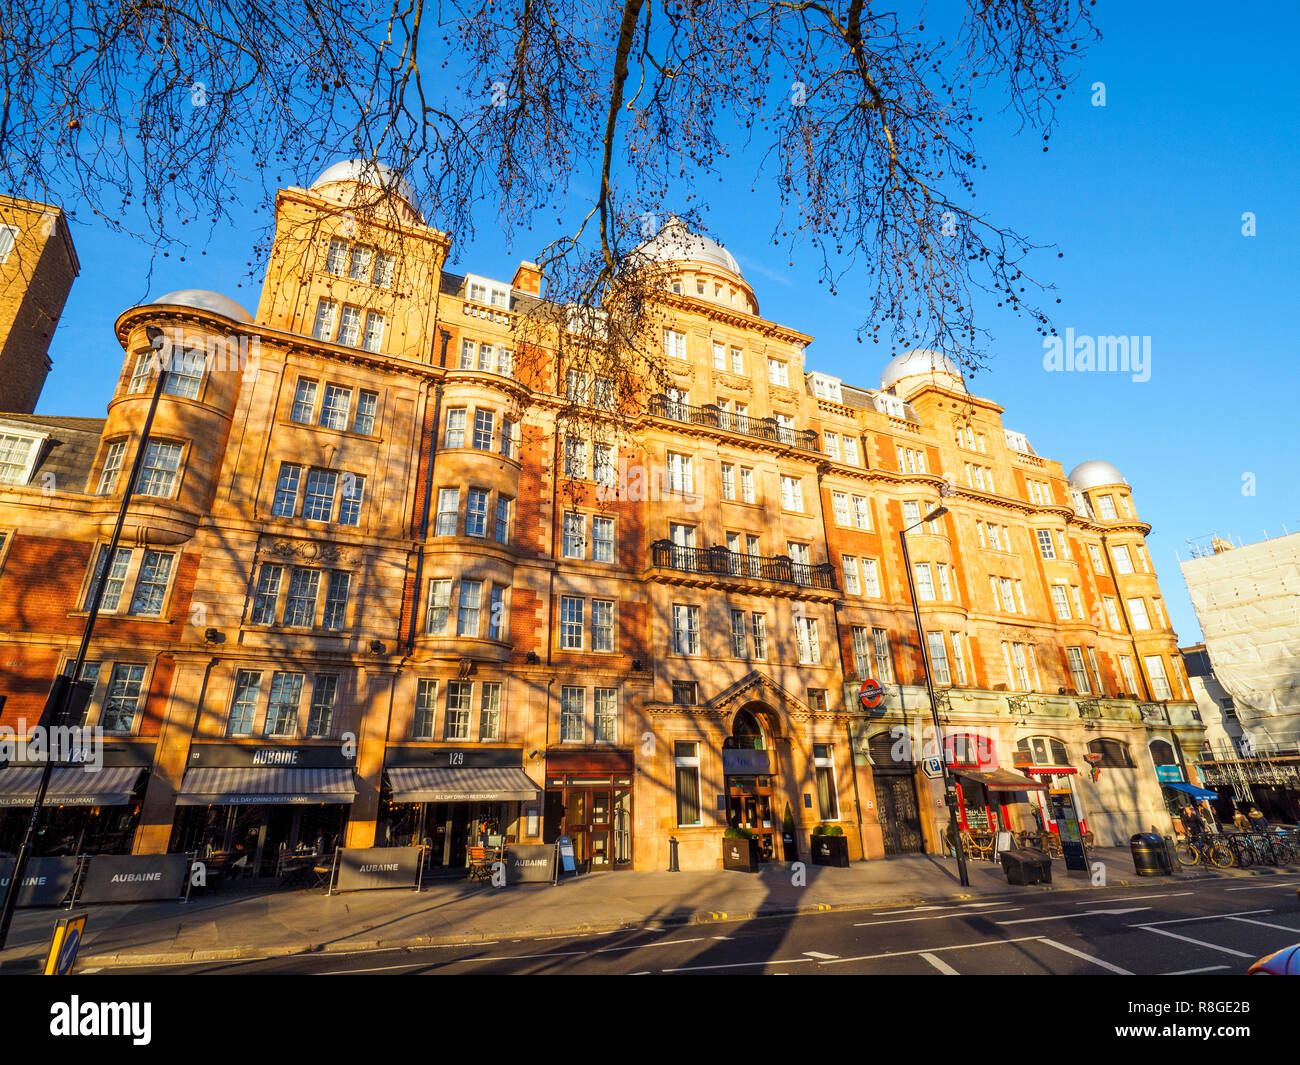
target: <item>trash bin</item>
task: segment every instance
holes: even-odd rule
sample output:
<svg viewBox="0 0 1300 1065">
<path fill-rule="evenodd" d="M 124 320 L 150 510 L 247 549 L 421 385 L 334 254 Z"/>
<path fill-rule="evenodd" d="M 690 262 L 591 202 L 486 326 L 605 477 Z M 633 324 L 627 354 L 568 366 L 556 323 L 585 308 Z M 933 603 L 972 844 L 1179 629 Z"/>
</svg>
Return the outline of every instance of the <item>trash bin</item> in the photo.
<svg viewBox="0 0 1300 1065">
<path fill-rule="evenodd" d="M 1045 852 L 1028 848 L 1002 851 L 1000 855 L 1005 875 L 1009 884 L 1018 885 L 1029 885 L 1041 883 L 1051 883 L 1051 859 Z"/>
<path fill-rule="evenodd" d="M 1172 875 L 1172 869 L 1164 840 L 1160 836 L 1150 833 L 1134 834 L 1129 841 L 1136 874 L 1140 876 L 1149 876 Z"/>
</svg>

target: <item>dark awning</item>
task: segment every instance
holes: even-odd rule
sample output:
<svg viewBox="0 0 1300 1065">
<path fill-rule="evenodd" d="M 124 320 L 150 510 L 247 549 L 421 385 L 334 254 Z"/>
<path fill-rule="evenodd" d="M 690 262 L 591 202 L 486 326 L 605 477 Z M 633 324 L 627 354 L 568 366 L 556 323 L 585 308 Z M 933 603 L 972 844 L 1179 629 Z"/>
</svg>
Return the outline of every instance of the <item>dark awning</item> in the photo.
<svg viewBox="0 0 1300 1065">
<path fill-rule="evenodd" d="M 90 772 L 80 766 L 54 768 L 44 800 L 45 805 L 72 806 L 129 805 L 143 768 L 139 767 L 104 767 Z M 9 767 L 0 772 L 0 807 L 33 806 L 43 769 L 39 766 Z"/>
<path fill-rule="evenodd" d="M 1216 800 L 1220 798 L 1219 793 L 1182 781 L 1163 781 L 1165 785 L 1199 800 L 1204 799 Z"/>
<path fill-rule="evenodd" d="M 177 806 L 253 804 L 305 804 L 328 803 L 350 804 L 355 800 L 356 789 L 351 768 L 203 767 L 187 769 L 177 799 Z"/>
<path fill-rule="evenodd" d="M 958 769 L 953 771 L 956 776 L 982 784 L 990 791 L 1026 791 L 1030 790 L 1047 791 L 1051 789 L 1049 785 L 1022 774 L 1006 769 L 998 769 L 979 771 Z"/>
<path fill-rule="evenodd" d="M 520 768 L 514 767 L 394 767 L 387 770 L 394 802 L 515 801 L 537 800 L 540 794 L 539 788 Z"/>
</svg>

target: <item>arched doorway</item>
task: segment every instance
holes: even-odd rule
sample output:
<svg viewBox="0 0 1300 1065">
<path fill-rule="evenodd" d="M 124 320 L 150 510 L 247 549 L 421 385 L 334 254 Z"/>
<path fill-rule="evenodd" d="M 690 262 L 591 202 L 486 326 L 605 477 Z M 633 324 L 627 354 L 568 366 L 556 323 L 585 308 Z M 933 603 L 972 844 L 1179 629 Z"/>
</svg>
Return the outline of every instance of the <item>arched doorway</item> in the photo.
<svg viewBox="0 0 1300 1065">
<path fill-rule="evenodd" d="M 772 860 L 776 855 L 775 843 L 784 811 L 776 811 L 772 780 L 773 771 L 769 729 L 763 724 L 768 712 L 761 704 L 743 707 L 735 713 L 730 734 L 723 742 L 724 785 L 726 790 L 728 827 L 748 829 L 759 842 L 759 852 L 762 860 Z"/>
<path fill-rule="evenodd" d="M 868 751 L 873 770 L 874 788 L 885 856 L 924 852 L 925 848 L 915 777 L 915 769 L 910 743 L 905 733 L 900 736 L 883 730 L 868 738 Z"/>
</svg>

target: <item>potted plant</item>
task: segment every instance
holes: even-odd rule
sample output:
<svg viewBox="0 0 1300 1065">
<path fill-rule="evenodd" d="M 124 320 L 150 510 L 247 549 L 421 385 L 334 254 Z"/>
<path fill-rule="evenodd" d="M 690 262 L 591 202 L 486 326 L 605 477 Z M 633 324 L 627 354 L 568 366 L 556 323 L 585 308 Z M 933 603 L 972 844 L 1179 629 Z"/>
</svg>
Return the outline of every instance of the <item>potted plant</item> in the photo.
<svg viewBox="0 0 1300 1065">
<path fill-rule="evenodd" d="M 759 864 L 759 854 L 758 841 L 748 829 L 728 826 L 723 835 L 722 846 L 723 868 L 740 871 L 756 872 Z"/>
<path fill-rule="evenodd" d="M 849 864 L 847 841 L 840 824 L 819 824 L 813 829 L 811 844 L 812 860 L 814 864 L 848 868 Z"/>
</svg>

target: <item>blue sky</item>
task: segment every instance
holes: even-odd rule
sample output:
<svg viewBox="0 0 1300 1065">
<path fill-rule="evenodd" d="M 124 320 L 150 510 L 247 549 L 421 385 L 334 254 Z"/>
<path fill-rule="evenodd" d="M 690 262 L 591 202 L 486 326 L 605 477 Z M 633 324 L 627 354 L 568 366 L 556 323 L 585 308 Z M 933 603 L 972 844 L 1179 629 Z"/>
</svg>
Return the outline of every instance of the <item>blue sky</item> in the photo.
<svg viewBox="0 0 1300 1065">
<path fill-rule="evenodd" d="M 1230 23 L 1219 4 L 1097 6 L 1104 40 L 1092 48 L 1064 101 L 1048 154 L 1035 134 L 1016 137 L 1014 121 L 991 114 L 980 127 L 984 160 L 978 203 L 993 218 L 1063 252 L 1043 252 L 1031 265 L 1059 288 L 1054 323 L 1082 335 L 1134 335 L 1151 337 L 1151 379 L 1135 383 L 1128 374 L 1044 372 L 1042 340 L 1028 320 L 993 318 L 990 366 L 969 381 L 970 389 L 1005 406 L 1007 426 L 1025 433 L 1038 452 L 1070 468 L 1089 458 L 1114 462 L 1131 483 L 1140 515 L 1154 527 L 1149 542 L 1175 628 L 1184 645 L 1201 639 L 1174 553 L 1187 557 L 1186 540 L 1216 532 L 1249 541 L 1300 529 L 1300 435 L 1294 429 L 1300 370 L 1293 312 L 1299 283 L 1297 88 L 1291 52 L 1300 17 L 1289 4 L 1259 4 Z M 206 248 L 155 260 L 150 284 L 148 250 L 94 225 L 73 226 L 82 267 L 51 349 L 54 367 L 37 410 L 42 413 L 101 417 L 121 362 L 112 322 L 125 307 L 179 288 L 213 288 L 255 310 L 259 288 L 246 266 L 266 205 L 250 199 L 236 214 L 240 228 L 220 230 Z M 744 179 L 708 204 L 711 228 L 747 268 L 765 316 L 815 335 L 806 364 L 858 384 L 874 387 L 889 352 L 856 340 L 863 313 L 851 278 L 834 297 L 816 283 L 813 255 L 797 253 L 793 269 L 770 241 L 771 194 Z M 509 280 L 517 261 L 537 252 L 518 241 L 510 251 L 488 235 L 492 220 L 482 219 L 476 244 L 452 248 L 455 265 Z M 1106 107 L 1093 107 L 1091 85 L 1105 83 Z M 1242 214 L 1256 216 L 1257 236 L 1242 236 Z M 1253 475 L 1254 494 L 1243 493 L 1246 475 Z"/>
</svg>

